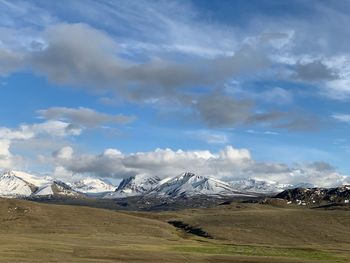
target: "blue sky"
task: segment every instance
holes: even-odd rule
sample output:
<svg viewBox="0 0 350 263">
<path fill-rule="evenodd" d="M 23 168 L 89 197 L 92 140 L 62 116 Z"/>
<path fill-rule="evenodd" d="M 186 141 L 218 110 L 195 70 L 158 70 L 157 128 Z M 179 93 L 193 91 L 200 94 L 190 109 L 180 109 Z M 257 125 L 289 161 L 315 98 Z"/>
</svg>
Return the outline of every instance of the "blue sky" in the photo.
<svg viewBox="0 0 350 263">
<path fill-rule="evenodd" d="M 330 185 L 345 181 L 350 171 L 350 146 L 349 142 L 350 110 L 350 47 L 346 45 L 350 32 L 345 26 L 350 22 L 350 3 L 345 1 L 105 1 L 15 1 L 0 0 L 0 104 L 0 169 L 20 169 L 63 176 L 89 175 L 119 179 L 133 174 L 172 173 L 193 169 L 197 172 L 224 178 L 252 177 L 283 182 L 307 181 L 316 184 Z M 188 165 L 175 166 L 186 156 L 190 160 Z M 218 168 L 214 171 L 210 167 L 214 158 Z"/>
</svg>

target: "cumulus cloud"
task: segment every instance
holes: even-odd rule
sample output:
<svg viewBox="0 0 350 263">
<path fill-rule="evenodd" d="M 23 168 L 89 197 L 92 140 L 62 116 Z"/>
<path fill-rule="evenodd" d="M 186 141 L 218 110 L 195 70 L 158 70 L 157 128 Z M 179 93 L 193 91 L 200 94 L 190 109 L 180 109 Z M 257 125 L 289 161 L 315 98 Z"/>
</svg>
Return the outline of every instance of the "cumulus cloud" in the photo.
<svg viewBox="0 0 350 263">
<path fill-rule="evenodd" d="M 0 143 L 0 156 L 9 156 L 10 154 L 9 150 L 10 142 L 7 140 L 1 140 Z"/>
<path fill-rule="evenodd" d="M 30 124 L 22 124 L 15 128 L 4 127 L 0 127 L 0 140 L 1 144 L 0 151 L 1 158 L 0 169 L 12 166 L 18 168 L 20 160 L 21 162 L 26 158 L 13 155 L 11 152 L 19 153 L 29 159 L 34 163 L 33 156 L 46 154 L 54 149 L 61 147 L 67 143 L 71 137 L 75 137 L 80 135 L 88 128 L 102 127 L 105 124 L 121 124 L 129 122 L 133 120 L 134 116 L 118 115 L 112 115 L 103 113 L 87 108 L 76 108 L 55 107 L 37 111 L 39 118 L 45 119 L 43 122 Z M 55 153 L 55 157 L 59 159 L 70 159 L 73 154 L 73 149 L 66 147 Z"/>
<path fill-rule="evenodd" d="M 0 127 L 0 169 L 15 168 L 17 169 L 24 164 L 25 158 L 22 156 L 11 154 L 10 148 L 23 149 L 29 147 L 31 152 L 34 152 L 39 149 L 43 150 L 43 147 L 51 148 L 57 145 L 60 140 L 70 136 L 76 136 L 81 135 L 82 129 L 73 126 L 69 123 L 58 121 L 45 121 L 47 122 L 32 124 L 23 124 L 16 128 Z"/>
<path fill-rule="evenodd" d="M 8 140 L 0 139 L 0 169 L 11 169 L 14 167 L 21 167 L 23 162 L 23 158 L 20 156 L 18 156 L 11 154 L 10 149 L 11 142 Z"/>
<path fill-rule="evenodd" d="M 51 121 L 47 121 L 42 123 L 32 124 L 23 124 L 19 126 L 19 127 L 15 129 L 11 129 L 6 127 L 0 127 L 0 139 L 15 140 L 25 140 L 33 138 L 40 135 L 44 135 L 48 136 L 57 137 L 73 136 L 80 135 L 83 129 L 72 126 L 70 123 L 59 121 Z"/>
<path fill-rule="evenodd" d="M 237 149 L 231 146 L 228 146 L 216 153 L 208 151 L 184 151 L 180 150 L 176 151 L 169 149 L 157 149 L 151 152 L 141 152 L 126 154 L 114 149 L 108 149 L 104 152 L 98 155 L 73 153 L 72 148 L 66 147 L 54 153 L 51 160 L 59 169 L 70 172 L 73 174 L 87 174 L 102 177 L 106 177 L 123 178 L 140 174 L 148 176 L 155 176 L 163 177 L 174 176 L 183 172 L 188 171 L 203 175 L 217 178 L 228 181 L 245 178 L 252 178 L 290 184 L 309 183 L 319 186 L 332 186 L 342 184 L 349 181 L 348 177 L 341 175 L 332 167 L 328 163 L 318 162 L 303 164 L 296 164 L 289 166 L 285 164 L 264 162 L 258 162 L 253 159 L 249 150 L 245 149 Z"/>
<path fill-rule="evenodd" d="M 72 158 L 73 156 L 73 152 L 74 152 L 72 147 L 68 146 L 66 146 L 62 148 L 57 151 L 56 150 L 53 154 L 53 157 L 59 159 L 68 160 Z"/>
<path fill-rule="evenodd" d="M 27 141 L 36 142 L 33 144 L 55 144 L 52 140 L 52 138 L 61 139 L 72 136 L 80 136 L 85 127 L 98 127 L 104 124 L 119 124 L 126 123 L 133 120 L 134 116 L 116 115 L 111 115 L 103 113 L 87 108 L 78 108 L 54 107 L 38 111 L 39 117 L 47 120 L 43 122 L 31 124 L 21 124 L 16 128 L 0 127 L 0 140 L 5 140 L 10 142 Z M 50 139 L 47 141 L 44 139 Z"/>
<path fill-rule="evenodd" d="M 124 124 L 132 121 L 136 118 L 132 116 L 121 115 L 123 114 L 113 115 L 107 114 L 95 111 L 95 110 L 88 108 L 81 107 L 79 108 L 55 107 L 36 111 L 42 119 L 43 118 L 50 120 L 56 120 L 63 121 L 80 126 L 89 127 L 98 127 L 104 124 Z"/>
</svg>

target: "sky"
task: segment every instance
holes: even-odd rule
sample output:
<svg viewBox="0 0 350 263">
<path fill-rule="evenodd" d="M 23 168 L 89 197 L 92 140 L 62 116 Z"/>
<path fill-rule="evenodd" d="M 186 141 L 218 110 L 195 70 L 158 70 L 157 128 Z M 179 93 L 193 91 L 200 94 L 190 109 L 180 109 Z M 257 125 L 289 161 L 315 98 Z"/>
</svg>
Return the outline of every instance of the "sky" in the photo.
<svg viewBox="0 0 350 263">
<path fill-rule="evenodd" d="M 118 180 L 139 174 L 166 177 L 189 171 L 227 181 L 248 178 L 293 184 L 310 183 L 319 186 L 332 186 L 350 182 L 350 90 L 350 30 L 347 26 L 350 22 L 350 1 L 287 1 L 267 0 L 208 1 L 204 0 L 182 1 L 110 1 L 106 0 L 62 1 L 16 1 L 0 0 L 0 170 L 13 169 L 68 179 L 89 176 Z"/>
</svg>

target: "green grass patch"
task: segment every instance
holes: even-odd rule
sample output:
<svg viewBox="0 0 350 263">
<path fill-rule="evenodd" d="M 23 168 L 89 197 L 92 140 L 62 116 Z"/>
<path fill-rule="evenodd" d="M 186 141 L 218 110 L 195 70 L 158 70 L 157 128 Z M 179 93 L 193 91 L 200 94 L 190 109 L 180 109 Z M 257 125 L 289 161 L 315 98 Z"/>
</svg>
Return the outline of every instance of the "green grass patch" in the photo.
<svg viewBox="0 0 350 263">
<path fill-rule="evenodd" d="M 282 257 L 291 258 L 298 258 L 314 260 L 325 260 L 335 262 L 346 262 L 346 259 L 338 257 L 338 256 L 332 253 L 312 249 L 294 248 L 283 248 L 273 247 L 251 246 L 224 245 L 218 246 L 214 245 L 212 246 L 178 246 L 174 248 L 176 251 L 183 252 L 191 253 L 214 254 L 239 255 L 250 256 Z"/>
</svg>

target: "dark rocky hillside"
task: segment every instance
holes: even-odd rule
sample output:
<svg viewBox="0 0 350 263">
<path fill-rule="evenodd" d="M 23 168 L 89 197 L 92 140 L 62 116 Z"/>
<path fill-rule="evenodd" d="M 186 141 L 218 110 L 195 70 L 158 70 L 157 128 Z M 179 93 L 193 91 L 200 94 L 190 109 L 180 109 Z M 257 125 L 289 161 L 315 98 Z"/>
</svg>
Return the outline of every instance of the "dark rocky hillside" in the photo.
<svg viewBox="0 0 350 263">
<path fill-rule="evenodd" d="M 289 189 L 282 192 L 276 195 L 275 198 L 279 198 L 287 200 L 287 201 L 301 205 L 307 205 L 329 203 L 345 203 L 345 204 L 350 202 L 350 185 L 344 185 L 344 186 L 333 188 L 299 188 Z"/>
</svg>

